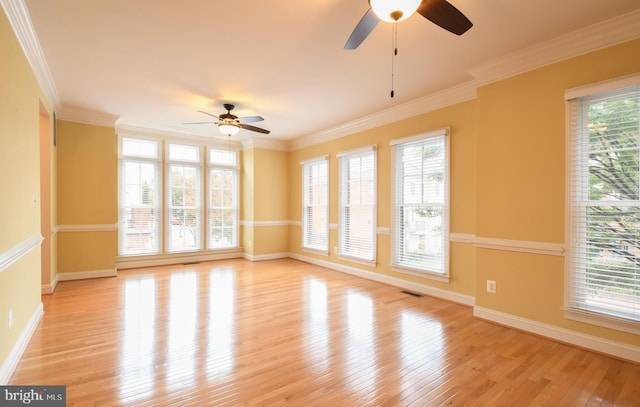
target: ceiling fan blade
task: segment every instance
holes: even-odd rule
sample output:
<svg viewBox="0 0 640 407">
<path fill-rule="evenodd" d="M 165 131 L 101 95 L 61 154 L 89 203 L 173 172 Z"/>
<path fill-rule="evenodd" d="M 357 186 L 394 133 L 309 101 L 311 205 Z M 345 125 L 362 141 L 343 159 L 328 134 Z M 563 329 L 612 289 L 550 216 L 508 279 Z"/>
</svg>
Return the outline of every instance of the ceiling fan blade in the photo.
<svg viewBox="0 0 640 407">
<path fill-rule="evenodd" d="M 347 50 L 351 50 L 355 49 L 366 39 L 376 26 L 379 20 L 370 7 L 369 9 L 362 18 L 357 25 L 354 30 L 345 44 L 344 49 Z"/>
<path fill-rule="evenodd" d="M 245 124 L 241 124 L 240 126 L 243 130 L 244 129 L 261 133 L 265 134 L 269 134 L 270 132 L 271 131 L 267 130 L 250 125 Z"/>
<path fill-rule="evenodd" d="M 185 123 L 181 123 L 184 125 L 202 124 L 216 124 L 216 122 L 189 122 Z"/>
<path fill-rule="evenodd" d="M 207 112 L 205 111 L 199 110 L 197 111 L 204 114 L 215 118 L 218 119 L 218 116 L 215 115 Z"/>
<path fill-rule="evenodd" d="M 457 35 L 461 35 L 471 28 L 473 25 L 467 17 L 454 6 L 445 0 L 423 0 L 417 11 L 420 14 L 435 24 Z"/>
<path fill-rule="evenodd" d="M 265 120 L 264 119 L 264 118 L 260 116 L 249 116 L 245 117 L 242 117 L 238 119 L 243 123 L 251 123 L 261 121 Z"/>
</svg>

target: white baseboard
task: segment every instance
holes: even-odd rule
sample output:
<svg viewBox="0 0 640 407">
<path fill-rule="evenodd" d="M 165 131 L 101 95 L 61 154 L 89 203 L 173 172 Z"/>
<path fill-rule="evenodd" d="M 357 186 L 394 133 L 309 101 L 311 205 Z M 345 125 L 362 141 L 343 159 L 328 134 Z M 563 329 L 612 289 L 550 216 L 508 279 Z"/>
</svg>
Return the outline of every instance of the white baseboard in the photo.
<svg viewBox="0 0 640 407">
<path fill-rule="evenodd" d="M 0 367 L 0 385 L 7 385 L 34 332 L 44 313 L 43 308 L 43 304 L 39 303 L 24 329 L 21 333 L 11 351 L 5 361 Z"/>
<path fill-rule="evenodd" d="M 474 297 L 445 290 L 418 283 L 413 282 L 386 275 L 384 275 L 353 267 L 313 258 L 294 253 L 289 253 L 288 257 L 334 270 L 397 287 L 414 292 L 438 298 L 465 305 L 472 306 L 476 305 Z"/>
<path fill-rule="evenodd" d="M 44 294 L 53 294 L 59 280 L 59 275 L 56 275 L 56 276 L 53 281 L 49 284 L 43 284 L 41 287 L 41 293 Z"/>
<path fill-rule="evenodd" d="M 289 253 L 275 253 L 263 255 L 252 255 L 244 252 L 243 257 L 245 259 L 253 262 L 256 261 L 261 261 L 279 259 L 291 257 Z"/>
<path fill-rule="evenodd" d="M 215 250 L 203 252 L 194 252 L 174 253 L 157 255 L 139 256 L 121 256 L 116 258 L 116 269 L 120 270 L 125 269 L 145 267 L 170 265 L 186 263 L 192 263 L 239 258 L 243 258 L 243 253 L 242 248 L 235 248 L 226 250 Z"/>
<path fill-rule="evenodd" d="M 640 347 L 621 343 L 574 331 L 543 323 L 523 318 L 497 311 L 477 306 L 474 309 L 474 316 L 503 325 L 529 332 L 561 342 L 569 344 L 634 362 L 640 363 Z"/>
<path fill-rule="evenodd" d="M 78 272 L 73 272 L 59 273 L 57 277 L 58 281 L 66 281 L 75 280 L 96 278 L 109 277 L 113 277 L 117 276 L 117 269 L 106 269 L 104 270 L 97 270 Z"/>
</svg>

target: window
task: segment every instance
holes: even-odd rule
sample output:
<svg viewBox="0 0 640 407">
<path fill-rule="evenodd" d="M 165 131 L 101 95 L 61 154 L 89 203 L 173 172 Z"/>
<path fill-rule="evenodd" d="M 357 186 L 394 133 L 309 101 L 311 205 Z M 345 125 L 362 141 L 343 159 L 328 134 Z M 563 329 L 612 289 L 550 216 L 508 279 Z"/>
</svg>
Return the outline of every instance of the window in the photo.
<svg viewBox="0 0 640 407">
<path fill-rule="evenodd" d="M 636 77 L 632 86 L 619 87 L 620 81 L 613 82 L 610 89 L 603 89 L 601 85 L 568 91 L 567 98 L 570 102 L 571 147 L 569 160 L 570 166 L 570 233 L 571 251 L 568 263 L 567 317 L 636 333 L 640 332 L 640 179 L 639 173 L 640 139 L 640 78 Z"/>
<path fill-rule="evenodd" d="M 394 159 L 392 231 L 392 266 L 402 271 L 429 273 L 439 277 L 444 276 L 448 278 L 449 180 L 449 155 L 448 130 L 443 129 L 429 133 L 391 141 Z"/>
<path fill-rule="evenodd" d="M 119 182 L 119 250 L 121 255 L 138 255 L 155 254 L 160 252 L 160 232 L 161 204 L 160 143 L 156 141 L 121 138 Z"/>
<path fill-rule="evenodd" d="M 317 250 L 328 254 L 328 156 L 302 162 L 303 178 L 303 216 L 302 247 L 307 249 Z"/>
<path fill-rule="evenodd" d="M 153 255 L 167 253 L 201 252 L 205 248 L 209 250 L 238 248 L 238 193 L 239 189 L 238 174 L 238 151 L 219 149 L 189 142 L 164 142 L 160 139 L 126 137 L 122 135 L 119 139 L 120 166 L 119 175 L 119 256 Z"/>
<path fill-rule="evenodd" d="M 209 149 L 208 168 L 208 176 L 209 180 L 208 197 L 208 225 L 207 232 L 209 249 L 214 249 L 234 247 L 238 246 L 238 176 L 237 155 L 236 151 L 230 151 L 214 149 Z"/>
<path fill-rule="evenodd" d="M 375 262 L 376 244 L 376 186 L 377 180 L 376 149 L 374 145 L 360 149 L 338 154 L 340 171 L 339 194 L 339 255 L 369 262 Z"/>
<path fill-rule="evenodd" d="M 179 252 L 200 250 L 202 246 L 201 237 L 202 207 L 201 203 L 202 199 L 201 162 L 201 148 L 197 146 L 174 144 L 168 144 L 167 172 L 167 217 L 168 221 L 167 230 L 167 252 Z"/>
</svg>

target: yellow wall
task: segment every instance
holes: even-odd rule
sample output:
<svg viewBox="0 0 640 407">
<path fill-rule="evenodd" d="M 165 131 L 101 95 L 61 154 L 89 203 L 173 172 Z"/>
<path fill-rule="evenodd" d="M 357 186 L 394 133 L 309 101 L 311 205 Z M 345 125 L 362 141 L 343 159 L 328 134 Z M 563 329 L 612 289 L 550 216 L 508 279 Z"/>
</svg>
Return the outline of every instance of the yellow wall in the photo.
<svg viewBox="0 0 640 407">
<path fill-rule="evenodd" d="M 252 222 L 254 218 L 254 157 L 254 150 L 250 149 L 242 152 L 241 159 L 241 183 L 240 206 L 240 219 L 244 222 Z M 253 255 L 253 227 L 244 223 L 240 228 L 241 232 L 240 241 L 245 253 L 249 255 Z"/>
<path fill-rule="evenodd" d="M 242 187 L 242 206 L 241 215 L 245 224 L 242 228 L 242 242 L 245 253 L 251 256 L 280 256 L 289 252 L 289 229 L 288 225 L 289 209 L 289 152 L 257 148 L 253 148 L 243 152 Z"/>
<path fill-rule="evenodd" d="M 40 235 L 40 152 L 39 143 L 40 107 L 43 102 L 45 112 L 49 115 L 50 109 L 4 13 L 0 13 L 0 97 L 0 257 L 8 256 L 11 250 Z M 38 244 L 0 272 L 0 374 L 4 369 L 10 354 L 16 345 L 18 338 L 40 307 L 41 275 L 41 263 L 40 249 Z M 8 322 L 10 311 L 14 319 L 10 330 Z"/>
<path fill-rule="evenodd" d="M 117 146 L 114 128 L 58 120 L 57 126 L 58 180 L 58 223 L 60 230 L 58 234 L 58 269 L 59 273 L 115 270 L 115 257 L 117 253 L 117 232 L 114 226 L 117 222 Z M 71 228 L 87 228 L 87 231 L 68 231 Z"/>
<path fill-rule="evenodd" d="M 640 58 L 629 57 L 640 54 L 640 39 L 558 63 L 479 88 L 477 95 L 478 108 L 476 173 L 477 199 L 477 236 L 484 237 L 551 243 L 570 244 L 565 239 L 565 108 L 564 93 L 566 89 L 640 72 Z M 566 320 L 561 309 L 564 299 L 564 257 L 532 254 L 478 248 L 476 252 L 477 305 L 524 318 L 636 345 L 640 344 L 637 336 Z M 497 282 L 497 294 L 488 294 L 484 289 L 487 278 Z"/>
</svg>

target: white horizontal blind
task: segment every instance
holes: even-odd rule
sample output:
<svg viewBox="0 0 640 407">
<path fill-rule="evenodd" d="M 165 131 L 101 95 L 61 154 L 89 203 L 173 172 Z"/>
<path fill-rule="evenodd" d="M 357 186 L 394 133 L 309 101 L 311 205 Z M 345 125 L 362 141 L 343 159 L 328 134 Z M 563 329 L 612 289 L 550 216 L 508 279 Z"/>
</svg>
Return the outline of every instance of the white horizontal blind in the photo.
<svg viewBox="0 0 640 407">
<path fill-rule="evenodd" d="M 162 193 L 160 167 L 161 169 L 160 143 L 156 141 L 126 138 L 122 138 L 120 142 L 119 183 L 119 204 L 118 253 L 123 256 L 156 254 L 160 252 L 161 230 L 160 226 L 161 212 L 161 199 Z"/>
<path fill-rule="evenodd" d="M 303 179 L 303 220 L 302 247 L 324 252 L 328 252 L 328 157 L 322 157 L 314 160 L 309 160 L 302 163 Z"/>
<path fill-rule="evenodd" d="M 413 137 L 407 142 L 393 143 L 394 159 L 392 233 L 392 262 L 394 266 L 444 275 L 448 275 L 449 190 L 448 140 L 446 130 L 437 135 L 431 134 L 421 139 Z"/>
<path fill-rule="evenodd" d="M 208 170 L 208 224 L 207 231 L 208 249 L 217 249 L 233 247 L 237 247 L 238 243 L 238 181 L 237 152 L 233 151 L 214 149 L 209 149 Z"/>
<path fill-rule="evenodd" d="M 201 241 L 202 210 L 201 147 L 169 143 L 168 147 L 167 170 L 166 174 L 167 180 L 167 239 L 166 243 L 168 252 L 179 252 L 201 250 L 202 246 Z"/>
<path fill-rule="evenodd" d="M 569 270 L 569 308 L 634 321 L 640 321 L 640 181 L 639 177 L 640 135 L 640 86 L 636 85 L 577 98 L 571 101 L 571 155 L 570 159 L 571 183 L 571 243 L 572 251 Z"/>
<path fill-rule="evenodd" d="M 376 238 L 376 186 L 377 180 L 376 175 L 377 167 L 375 146 L 354 151 L 342 153 L 338 155 L 340 161 L 339 206 L 339 255 L 367 261 L 375 262 Z"/>
</svg>

